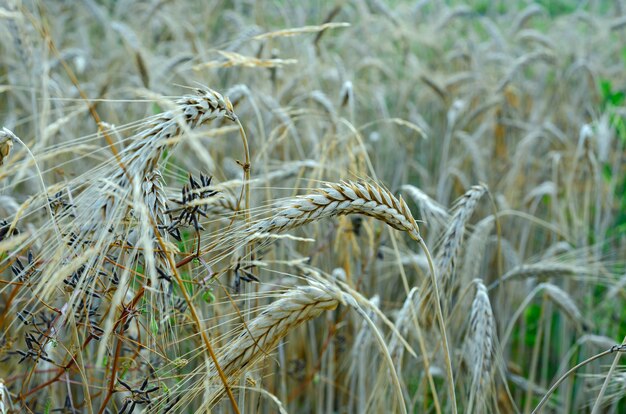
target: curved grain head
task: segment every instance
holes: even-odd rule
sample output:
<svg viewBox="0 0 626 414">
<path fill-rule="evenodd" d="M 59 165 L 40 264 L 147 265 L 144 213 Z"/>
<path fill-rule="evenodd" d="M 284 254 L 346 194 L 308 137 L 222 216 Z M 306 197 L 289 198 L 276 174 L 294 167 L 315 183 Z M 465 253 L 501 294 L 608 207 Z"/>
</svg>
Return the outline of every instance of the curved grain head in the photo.
<svg viewBox="0 0 626 414">
<path fill-rule="evenodd" d="M 235 384 L 243 372 L 253 369 L 256 364 L 272 352 L 280 340 L 297 327 L 303 323 L 318 317 L 323 312 L 335 309 L 341 301 L 336 293 L 321 287 L 311 285 L 296 287 L 283 294 L 256 317 L 249 321 L 236 332 L 222 349 L 218 363 L 231 384 Z M 211 365 L 206 373 L 202 373 L 203 378 L 192 384 L 185 382 L 181 383 L 180 387 L 170 391 L 170 397 L 180 397 L 179 403 L 169 408 L 180 409 L 204 392 L 202 407 L 209 409 L 219 402 L 224 395 L 223 385 L 219 381 L 215 366 Z M 166 405 L 166 401 L 159 401 L 151 408 L 151 412 L 159 412 Z"/>
<path fill-rule="evenodd" d="M 420 240 L 419 228 L 408 207 L 402 197 L 397 198 L 387 190 L 378 185 L 365 182 L 343 181 L 339 183 L 327 183 L 327 187 L 318 189 L 312 193 L 287 200 L 278 206 L 278 212 L 271 218 L 257 223 L 251 228 L 251 232 L 278 232 L 299 227 L 317 220 L 323 218 L 352 214 L 360 214 L 372 217 L 384 222 L 394 228 L 406 232 L 415 240 Z"/>
</svg>

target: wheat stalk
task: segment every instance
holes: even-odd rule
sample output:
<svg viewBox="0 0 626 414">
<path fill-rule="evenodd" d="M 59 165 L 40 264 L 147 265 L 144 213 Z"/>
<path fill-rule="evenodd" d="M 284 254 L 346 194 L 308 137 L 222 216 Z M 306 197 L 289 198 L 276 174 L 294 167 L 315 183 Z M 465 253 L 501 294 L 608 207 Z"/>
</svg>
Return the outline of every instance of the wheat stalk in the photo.
<svg viewBox="0 0 626 414">
<path fill-rule="evenodd" d="M 366 369 L 371 362 L 371 359 L 364 360 L 361 356 L 367 354 L 370 345 L 373 341 L 371 328 L 368 323 L 368 320 L 363 320 L 353 342 L 353 346 L 351 351 L 352 357 L 352 361 L 350 369 L 351 374 L 349 390 L 352 397 L 348 402 L 348 412 L 365 412 L 368 398 L 367 388 L 368 378 L 374 377 L 368 373 Z M 369 299 L 369 305 L 373 308 L 379 308 L 380 304 L 380 297 L 376 295 Z M 377 316 L 373 309 L 369 309 L 365 311 L 374 325 L 377 321 Z"/>
<path fill-rule="evenodd" d="M 229 345 L 228 350 L 220 359 L 220 364 L 229 377 L 233 378 L 237 372 L 250 367 L 262 356 L 273 348 L 279 340 L 301 323 L 317 317 L 324 311 L 335 309 L 339 303 L 336 296 L 323 289 L 313 286 L 303 286 L 289 291 L 278 300 L 274 302 L 256 318 L 247 323 L 247 328 Z"/>
<path fill-rule="evenodd" d="M 531 4 L 520 12 L 519 12 L 514 21 L 511 27 L 511 33 L 515 33 L 521 30 L 528 21 L 530 19 L 534 16 L 545 12 L 543 8 L 536 4 Z"/>
<path fill-rule="evenodd" d="M 434 262 L 423 240 L 419 239 L 420 243 L 424 249 L 429 263 L 431 277 L 428 283 L 426 293 L 421 299 L 419 316 L 421 324 L 427 328 L 432 325 L 432 309 L 434 309 L 440 326 L 444 351 L 450 396 L 452 400 L 452 411 L 456 413 L 457 409 L 452 368 L 446 330 L 444 311 L 440 297 L 439 284 L 446 293 L 449 278 L 454 262 L 460 249 L 466 223 L 471 216 L 480 198 L 488 191 L 484 185 L 479 185 L 471 188 L 457 201 L 452 219 L 443 237 L 443 244 Z"/>
<path fill-rule="evenodd" d="M 573 300 L 567 293 L 557 286 L 550 283 L 540 283 L 531 291 L 513 314 L 509 321 L 507 329 L 502 337 L 501 344 L 506 344 L 513 330 L 514 324 L 526 308 L 539 292 L 543 291 L 547 298 L 554 302 L 577 326 L 578 328 L 591 326 L 591 323 L 584 318 Z"/>
</svg>

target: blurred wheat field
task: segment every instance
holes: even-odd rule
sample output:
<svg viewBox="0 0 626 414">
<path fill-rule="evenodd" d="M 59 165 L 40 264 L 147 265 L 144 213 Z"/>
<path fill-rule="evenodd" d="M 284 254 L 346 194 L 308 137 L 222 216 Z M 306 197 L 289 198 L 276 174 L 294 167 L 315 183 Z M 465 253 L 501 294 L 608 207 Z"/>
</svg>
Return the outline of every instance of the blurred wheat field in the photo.
<svg viewBox="0 0 626 414">
<path fill-rule="evenodd" d="M 0 4 L 0 326 L 0 413 L 618 413 L 626 411 L 626 306 L 626 2 L 619 0 L 468 1 L 344 0 L 314 1 L 76 1 L 6 0 Z"/>
</svg>

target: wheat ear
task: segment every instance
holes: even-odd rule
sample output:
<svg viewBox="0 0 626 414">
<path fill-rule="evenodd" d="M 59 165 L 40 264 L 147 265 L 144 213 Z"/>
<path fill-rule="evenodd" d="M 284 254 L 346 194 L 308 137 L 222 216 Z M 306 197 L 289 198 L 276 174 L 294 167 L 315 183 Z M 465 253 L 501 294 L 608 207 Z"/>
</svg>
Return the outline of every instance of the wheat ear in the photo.
<svg viewBox="0 0 626 414">
<path fill-rule="evenodd" d="M 148 211 L 155 221 L 155 224 L 160 227 L 166 224 L 167 197 L 163 185 L 162 176 L 159 170 L 154 170 L 145 176 L 142 184 L 143 200 L 147 207 Z"/>
<path fill-rule="evenodd" d="M 565 263 L 549 261 L 537 262 L 539 263 L 521 265 L 513 268 L 506 273 L 496 281 L 489 286 L 490 290 L 509 280 L 517 278 L 540 277 L 544 278 L 577 275 L 584 275 L 589 273 L 589 269 L 582 266 L 577 266 L 569 263 Z"/>
<path fill-rule="evenodd" d="M 197 90 L 198 95 L 187 95 L 180 98 L 176 103 L 177 109 L 164 112 L 155 117 L 150 118 L 139 126 L 140 130 L 133 138 L 133 143 L 123 151 L 120 163 L 121 167 L 112 175 L 112 181 L 124 189 L 128 188 L 131 181 L 136 177 L 147 177 L 154 171 L 158 169 L 158 163 L 165 149 L 173 148 L 177 140 L 172 140 L 189 129 L 193 129 L 205 123 L 220 117 L 225 117 L 233 121 L 237 119 L 230 101 L 217 92 L 210 89 Z M 105 206 L 110 209 L 111 202 L 110 198 Z"/>
<path fill-rule="evenodd" d="M 485 388 L 489 386 L 492 376 L 492 365 L 494 353 L 495 329 L 495 321 L 487 290 L 485 286 L 479 278 L 475 280 L 476 294 L 472 304 L 470 316 L 470 324 L 467 341 L 468 345 L 467 361 L 472 375 L 472 383 L 468 406 L 468 411 L 483 412 L 485 401 Z"/>
<path fill-rule="evenodd" d="M 471 187 L 456 203 L 454 208 L 455 212 L 444 234 L 441 247 L 435 259 L 435 265 L 438 271 L 438 276 L 441 287 L 445 293 L 448 286 L 448 282 L 461 246 L 465 230 L 466 223 L 473 213 L 480 198 L 484 195 L 487 190 L 486 186 L 480 185 Z M 431 300 L 431 296 L 427 293 L 424 298 L 425 303 L 430 304 Z M 426 322 L 426 327 L 430 324 Z"/>
<path fill-rule="evenodd" d="M 457 202 L 455 206 L 455 212 L 443 238 L 443 243 L 435 261 L 442 283 L 444 291 L 456 258 L 460 249 L 465 229 L 465 225 L 473 213 L 481 197 L 487 192 L 487 188 L 481 184 L 470 188 Z"/>
<path fill-rule="evenodd" d="M 466 242 L 466 246 L 461 274 L 463 278 L 468 278 L 465 280 L 470 280 L 479 277 L 480 270 L 485 254 L 486 247 L 488 243 L 489 236 L 495 224 L 495 217 L 492 215 L 486 217 L 476 224 L 473 232 Z"/>
<path fill-rule="evenodd" d="M 571 296 L 566 291 L 551 283 L 541 283 L 538 288 L 542 289 L 545 295 L 553 302 L 576 324 L 579 329 L 585 328 L 587 329 L 592 326 L 591 322 L 587 321 Z"/>
<path fill-rule="evenodd" d="M 300 286 L 288 291 L 279 299 L 270 304 L 263 312 L 253 319 L 247 322 L 247 328 L 242 328 L 241 332 L 229 343 L 226 351 L 219 358 L 219 365 L 231 384 L 235 383 L 243 372 L 250 369 L 260 360 L 275 348 L 279 340 L 301 324 L 317 317 L 324 311 L 335 309 L 339 303 L 337 295 L 320 287 L 312 286 Z M 224 395 L 224 387 L 216 389 L 204 402 L 206 408 L 214 406 Z M 209 382 L 215 382 L 217 377 L 215 366 L 213 364 L 208 373 Z"/>
<path fill-rule="evenodd" d="M 139 126 L 139 131 L 132 137 L 133 143 L 120 154 L 120 163 L 113 162 L 106 166 L 103 172 L 111 175 L 105 180 L 98 178 L 89 178 L 85 189 L 74 201 L 76 211 L 81 212 L 75 217 L 69 215 L 58 220 L 62 230 L 68 234 L 74 233 L 76 225 L 81 228 L 79 234 L 89 234 L 89 238 L 98 242 L 100 248 L 108 249 L 108 242 L 111 238 L 110 227 L 119 228 L 119 224 L 126 216 L 133 201 L 131 181 L 136 181 L 142 188 L 146 205 L 156 225 L 164 220 L 163 210 L 164 196 L 158 168 L 158 163 L 165 149 L 171 148 L 176 144 L 171 138 L 216 118 L 223 117 L 233 120 L 237 119 L 229 100 L 213 90 L 198 90 L 198 95 L 185 95 L 176 102 L 176 108 L 150 118 Z M 41 290 L 45 297 L 52 293 L 53 288 L 61 283 L 61 279 L 51 270 L 56 268 L 52 264 L 46 268 L 51 269 L 45 279 L 52 282 L 42 286 Z M 55 246 L 58 253 L 53 255 L 63 262 L 67 258 L 67 247 L 65 243 L 59 243 Z M 50 220 L 56 227 L 56 220 Z"/>
<path fill-rule="evenodd" d="M 447 290 L 447 281 L 460 248 L 467 220 L 471 217 L 479 200 L 487 191 L 486 186 L 481 185 L 473 187 L 462 196 L 456 204 L 452 220 L 444 235 L 442 249 L 434 262 L 425 243 L 422 239 L 418 240 L 425 252 L 430 270 L 430 284 L 420 304 L 420 322 L 427 327 L 431 326 L 430 311 L 433 307 L 440 326 L 448 380 L 448 384 L 451 401 L 451 408 L 453 413 L 457 413 L 457 408 L 450 349 L 447 338 L 444 311 L 440 297 L 439 284 L 441 283 L 443 291 Z"/>
<path fill-rule="evenodd" d="M 427 327 L 431 326 L 430 311 L 432 307 L 434 298 L 432 293 L 435 288 L 441 288 L 445 294 L 448 290 L 449 280 L 462 243 L 466 223 L 473 213 L 479 200 L 486 193 L 487 189 L 484 185 L 478 185 L 471 188 L 457 201 L 454 208 L 455 212 L 444 234 L 442 244 L 435 259 L 434 264 L 438 272 L 437 278 L 437 287 L 432 282 L 424 296 L 420 308 L 420 320 L 423 325 Z"/>
<path fill-rule="evenodd" d="M 403 198 L 397 198 L 387 190 L 376 184 L 360 182 L 343 181 L 339 183 L 327 183 L 327 188 L 316 189 L 314 193 L 290 199 L 280 204 L 278 212 L 272 217 L 258 223 L 251 228 L 252 232 L 269 233 L 277 232 L 298 227 L 322 218 L 351 214 L 361 214 L 375 218 L 384 222 L 396 229 L 408 232 L 411 237 L 416 240 L 420 239 L 418 226 Z"/>
</svg>

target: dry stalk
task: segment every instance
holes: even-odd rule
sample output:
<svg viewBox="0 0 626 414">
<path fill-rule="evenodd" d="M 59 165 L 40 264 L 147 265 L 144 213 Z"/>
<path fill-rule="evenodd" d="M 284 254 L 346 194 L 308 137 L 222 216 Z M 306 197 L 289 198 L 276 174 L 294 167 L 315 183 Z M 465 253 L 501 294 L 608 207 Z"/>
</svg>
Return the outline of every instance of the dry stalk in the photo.
<svg viewBox="0 0 626 414">
<path fill-rule="evenodd" d="M 505 332 L 501 337 L 501 347 L 506 344 L 512 332 L 515 323 L 522 313 L 535 297 L 539 293 L 543 291 L 547 298 L 554 302 L 577 326 L 577 328 L 591 326 L 591 323 L 584 318 L 576 305 L 567 293 L 555 285 L 548 283 L 541 283 L 536 286 L 526 297 L 511 317 Z"/>
<path fill-rule="evenodd" d="M 582 367 L 598 359 L 611 354 L 616 354 L 613 363 L 610 368 L 600 393 L 592 409 L 592 414 L 598 413 L 600 408 L 600 404 L 610 377 L 621 356 L 620 354 L 626 352 L 626 337 L 621 345 L 614 345 L 610 348 L 579 363 L 573 367 L 564 374 L 552 385 L 550 389 L 545 392 L 543 397 L 539 403 L 532 412 L 531 414 L 536 414 L 540 413 L 542 408 L 547 402 L 550 396 L 555 392 L 559 385 L 577 370 Z"/>
<path fill-rule="evenodd" d="M 368 396 L 367 387 L 368 379 L 374 376 L 367 372 L 368 365 L 373 361 L 371 359 L 365 360 L 360 356 L 368 354 L 370 346 L 373 341 L 371 328 L 368 324 L 368 320 L 362 320 L 360 328 L 354 339 L 351 354 L 352 354 L 350 371 L 352 375 L 350 379 L 350 393 L 353 397 L 348 401 L 348 412 L 366 412 Z M 380 297 L 376 295 L 369 299 L 371 308 L 365 311 L 372 322 L 376 325 L 377 319 L 377 315 L 372 308 L 380 308 Z M 356 411 L 355 408 L 355 399 L 356 401 Z"/>
</svg>

